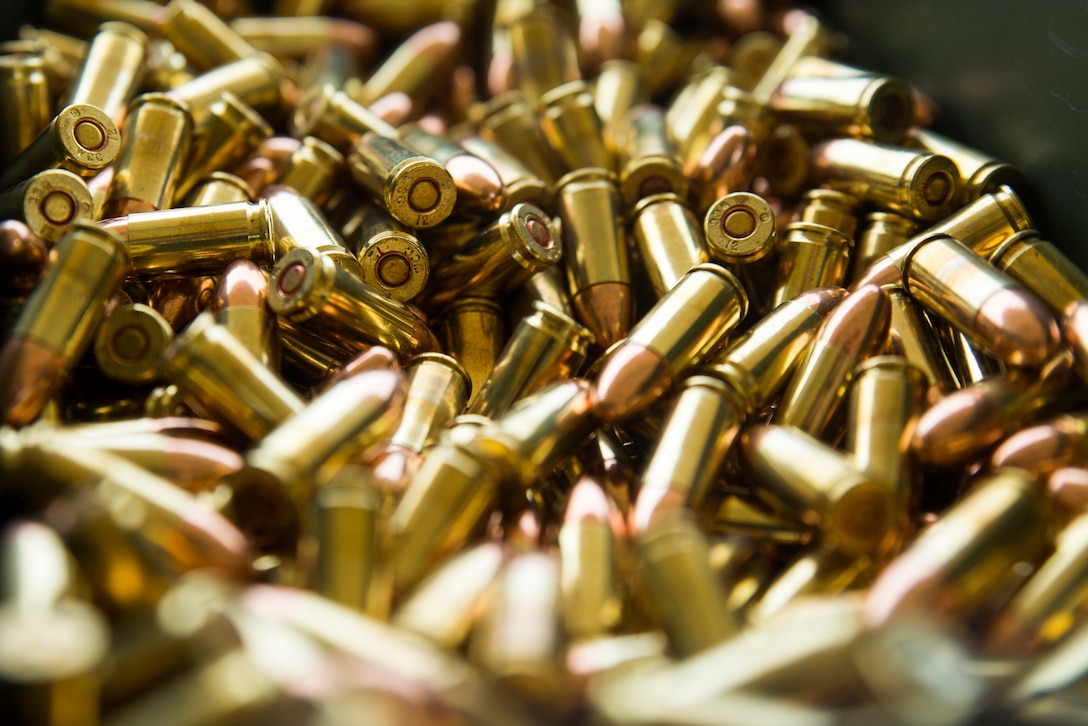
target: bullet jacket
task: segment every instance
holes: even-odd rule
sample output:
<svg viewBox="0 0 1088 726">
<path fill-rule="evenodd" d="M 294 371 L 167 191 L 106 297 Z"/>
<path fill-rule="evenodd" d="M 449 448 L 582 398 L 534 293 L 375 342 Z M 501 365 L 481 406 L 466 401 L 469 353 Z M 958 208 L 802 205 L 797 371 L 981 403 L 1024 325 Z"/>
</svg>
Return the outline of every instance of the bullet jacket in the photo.
<svg viewBox="0 0 1088 726">
<path fill-rule="evenodd" d="M 677 194 L 657 194 L 643 198 L 633 209 L 632 230 L 644 267 L 658 296 L 663 295 L 676 284 L 680 278 L 696 265 L 708 261 L 709 257 L 702 229 L 687 204 Z"/>
</svg>

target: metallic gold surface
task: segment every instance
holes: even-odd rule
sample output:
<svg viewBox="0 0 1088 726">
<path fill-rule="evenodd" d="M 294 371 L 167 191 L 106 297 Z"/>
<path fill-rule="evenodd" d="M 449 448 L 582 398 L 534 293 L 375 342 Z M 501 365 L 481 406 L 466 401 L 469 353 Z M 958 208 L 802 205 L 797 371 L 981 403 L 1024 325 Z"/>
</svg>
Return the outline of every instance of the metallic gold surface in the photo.
<svg viewBox="0 0 1088 726">
<path fill-rule="evenodd" d="M 161 357 L 175 335 L 168 322 L 153 309 L 145 305 L 136 303 L 130 306 L 123 306 L 111 312 L 99 326 L 94 343 L 95 358 L 100 368 L 110 377 L 128 383 L 145 383 L 159 378 L 161 374 Z"/>
<path fill-rule="evenodd" d="M 56 243 L 73 223 L 92 221 L 93 199 L 87 185 L 80 177 L 63 169 L 47 169 L 0 193 L 0 217 L 21 220 L 39 237 L 49 243 Z"/>
<path fill-rule="evenodd" d="M 787 234 L 778 247 L 778 277 L 771 303 L 773 307 L 804 292 L 818 287 L 839 286 L 845 284 L 850 250 L 853 240 L 846 234 L 836 229 L 821 224 L 808 222 L 794 222 L 786 228 Z"/>
<path fill-rule="evenodd" d="M 6 189 L 43 170 L 55 168 L 67 169 L 80 176 L 92 176 L 112 163 L 121 150 L 121 135 L 115 124 L 105 113 L 90 105 L 65 106 L 0 173 L 0 188 Z"/>
<path fill-rule="evenodd" d="M 679 279 L 697 264 L 707 262 L 709 257 L 702 229 L 691 210 L 682 197 L 672 192 L 645 197 L 638 202 L 632 212 L 632 231 L 641 260 L 655 292 L 659 296 L 663 295 L 677 283 Z"/>
<path fill-rule="evenodd" d="M 348 159 L 350 171 L 355 181 L 376 199 L 383 202 L 394 218 L 412 228 L 429 228 L 441 223 L 452 212 L 456 199 L 456 188 L 450 175 L 443 166 L 434 160 L 414 152 L 396 139 L 369 132 L 362 135 Z"/>
<path fill-rule="evenodd" d="M 40 55 L 11 54 L 0 56 L 0 105 L 5 111 L 4 123 L 0 127 L 0 163 L 6 167 L 35 137 L 50 121 L 51 108 L 49 94 L 49 84 L 45 69 L 44 61 Z"/>
<path fill-rule="evenodd" d="M 727 264 L 743 265 L 763 259 L 776 250 L 777 237 L 774 211 L 764 198 L 748 192 L 734 192 L 717 199 L 708 209 L 704 218 L 703 227 L 710 256 L 716 261 Z"/>
<path fill-rule="evenodd" d="M 111 118 L 118 127 L 122 125 L 129 102 L 135 94 L 142 79 L 148 36 L 136 27 L 122 22 L 108 22 L 101 25 L 88 47 L 78 74 L 71 86 L 66 97 L 66 105 L 83 104 L 95 106 Z"/>
<path fill-rule="evenodd" d="M 347 244 L 352 253 L 357 257 L 363 280 L 397 301 L 406 302 L 418 296 L 425 288 L 429 280 L 430 268 L 429 258 L 426 250 L 415 235 L 386 212 L 382 206 L 369 200 L 360 200 L 355 207 L 345 231 Z"/>
</svg>

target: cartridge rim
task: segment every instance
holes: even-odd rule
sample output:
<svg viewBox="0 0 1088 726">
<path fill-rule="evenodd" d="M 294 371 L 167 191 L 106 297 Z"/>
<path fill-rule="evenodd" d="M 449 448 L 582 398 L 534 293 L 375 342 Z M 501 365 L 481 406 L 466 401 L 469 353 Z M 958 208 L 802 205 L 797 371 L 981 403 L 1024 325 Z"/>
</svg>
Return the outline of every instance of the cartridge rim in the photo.
<svg viewBox="0 0 1088 726">
<path fill-rule="evenodd" d="M 593 334 L 576 320 L 562 311 L 558 310 L 550 304 L 541 300 L 537 300 L 532 303 L 532 307 L 540 324 L 540 329 L 546 332 L 553 333 L 560 342 L 570 347 L 576 352 L 585 353 L 588 348 L 595 340 Z"/>
<path fill-rule="evenodd" d="M 91 221 L 93 209 L 93 198 L 85 182 L 72 172 L 62 169 L 50 169 L 33 176 L 24 194 L 23 214 L 26 224 L 40 237 L 49 242 L 57 242 L 68 227 L 76 221 Z"/>
<path fill-rule="evenodd" d="M 524 269 L 535 270 L 557 263 L 562 257 L 562 247 L 560 238 L 553 233 L 548 217 L 539 207 L 528 203 L 520 203 L 504 214 L 500 224 L 503 240 L 512 256 Z"/>
<path fill-rule="evenodd" d="M 747 192 L 735 192 L 719 198 L 708 210 L 704 218 L 704 232 L 708 248 L 713 257 L 731 263 L 744 263 L 755 262 L 767 256 L 774 248 L 777 237 L 774 212 L 769 203 L 761 196 Z"/>
<path fill-rule="evenodd" d="M 864 91 L 859 106 L 865 111 L 863 117 L 871 138 L 880 143 L 897 143 L 901 141 L 913 122 L 914 108 L 914 97 L 908 84 L 898 78 L 890 77 L 875 78 Z"/>
<path fill-rule="evenodd" d="M 367 240 L 357 254 L 363 276 L 363 280 L 398 301 L 405 302 L 414 298 L 425 288 L 429 275 L 430 268 L 426 251 L 415 236 L 395 229 L 375 235 Z"/>
<path fill-rule="evenodd" d="M 330 280 L 335 276 L 335 264 L 329 257 L 316 255 L 309 250 L 298 248 L 285 255 L 275 266 L 270 277 L 269 284 L 268 303 L 273 312 L 294 321 L 310 317 L 321 303 L 321 299 L 324 295 L 325 281 Z"/>
<path fill-rule="evenodd" d="M 102 322 L 97 333 L 94 347 L 95 357 L 101 369 L 110 377 L 128 383 L 146 383 L 159 377 L 162 371 L 163 356 L 174 336 L 171 326 L 156 310 L 140 302 L 117 309 Z"/>
<path fill-rule="evenodd" d="M 403 161 L 392 170 L 385 185 L 385 198 L 386 206 L 397 220 L 414 228 L 429 228 L 441 223 L 452 213 L 456 200 L 456 188 L 451 176 L 442 165 L 427 157 L 417 156 Z"/>
<path fill-rule="evenodd" d="M 64 153 L 68 155 L 77 167 L 76 172 L 100 170 L 112 163 L 120 153 L 121 145 L 121 137 L 116 125 L 111 118 L 100 109 L 90 104 L 73 104 L 64 108 L 56 117 L 55 136 Z"/>
<path fill-rule="evenodd" d="M 952 213 L 961 193 L 958 169 L 952 160 L 945 156 L 933 154 L 920 154 L 910 162 L 902 177 L 905 183 L 901 189 L 906 198 L 904 200 L 914 216 L 925 221 L 936 221 Z"/>
</svg>

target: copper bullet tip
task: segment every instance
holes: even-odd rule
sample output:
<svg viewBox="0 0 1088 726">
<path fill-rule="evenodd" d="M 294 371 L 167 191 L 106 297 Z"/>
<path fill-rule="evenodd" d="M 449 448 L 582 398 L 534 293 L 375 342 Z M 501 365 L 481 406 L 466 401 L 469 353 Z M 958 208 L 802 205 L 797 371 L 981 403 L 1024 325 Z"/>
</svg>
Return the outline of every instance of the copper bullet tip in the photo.
<svg viewBox="0 0 1088 726">
<path fill-rule="evenodd" d="M 576 524 L 584 522 L 593 523 L 608 523 L 610 514 L 610 504 L 607 496 L 596 480 L 588 476 L 582 476 L 572 489 L 567 504 L 563 521 L 564 525 Z"/>
<path fill-rule="evenodd" d="M 964 389 L 949 394 L 925 411 L 918 421 L 911 442 L 911 448 L 917 459 L 924 464 L 938 466 L 954 466 L 986 446 L 994 442 L 1001 436 L 1003 413 L 984 392 L 976 389 Z"/>
<path fill-rule="evenodd" d="M 421 458 L 419 453 L 400 445 L 391 442 L 387 442 L 378 446 L 374 452 L 368 455 L 368 461 L 371 471 L 373 485 L 382 493 L 398 496 L 404 492 L 418 469 Z"/>
<path fill-rule="evenodd" d="M 1061 417 L 1053 421 L 1023 429 L 1011 435 L 997 447 L 991 457 L 992 468 L 1010 466 L 1028 470 L 1038 474 L 1047 474 L 1063 465 L 1074 456 L 1078 446 L 1088 453 L 1088 432 L 1083 424 L 1071 417 Z"/>
<path fill-rule="evenodd" d="M 990 296 L 980 307 L 975 319 L 975 328 L 979 336 L 987 340 L 987 347 L 997 358 L 1019 366 L 1040 366 L 1056 353 L 1060 342 L 1060 333 L 1056 322 L 1051 314 L 1035 296 L 1014 288 L 1004 288 Z"/>
<path fill-rule="evenodd" d="M 655 351 L 637 344 L 625 343 L 615 348 L 599 373 L 596 384 L 596 402 L 593 409 L 594 415 L 605 422 L 613 422 L 627 418 L 647 408 L 670 388 L 674 380 L 674 375 L 667 361 Z"/>
<path fill-rule="evenodd" d="M 24 426 L 35 420 L 48 400 L 66 379 L 65 361 L 56 352 L 32 340 L 10 337 L 0 353 L 0 414 L 4 423 L 16 427 Z"/>
<path fill-rule="evenodd" d="M 1076 467 L 1062 467 L 1052 472 L 1047 480 L 1047 488 L 1061 505 L 1071 512 L 1080 513 L 1088 509 L 1088 468 Z"/>
<path fill-rule="evenodd" d="M 1088 381 L 1088 300 L 1082 300 L 1073 304 L 1066 310 L 1062 323 L 1062 330 L 1065 340 L 1072 350 L 1077 365 L 1077 369 L 1082 379 Z"/>
<path fill-rule="evenodd" d="M 483 216 L 498 213 L 505 202 L 505 191 L 499 174 L 492 166 L 482 159 L 472 154 L 457 154 L 444 164 L 453 179 L 457 191 L 456 206 L 465 214 Z"/>
<path fill-rule="evenodd" d="M 607 349 L 627 335 L 633 322 L 633 298 L 630 284 L 618 282 L 605 282 L 596 284 L 582 290 L 573 297 L 572 302 L 579 319 L 595 336 L 597 345 L 603 349 Z"/>
<path fill-rule="evenodd" d="M 413 115 L 414 106 L 411 97 L 399 90 L 382 96 L 369 105 L 369 110 L 380 119 L 394 126 L 398 126 L 408 121 Z"/>
<path fill-rule="evenodd" d="M 241 259 L 231 263 L 222 274 L 212 304 L 213 310 L 228 308 L 264 308 L 267 300 L 268 277 L 253 261 Z"/>
<path fill-rule="evenodd" d="M 866 285 L 876 285 L 880 286 L 900 283 L 902 276 L 901 271 L 893 258 L 887 255 L 874 260 L 867 269 L 863 271 L 860 277 L 852 283 L 849 289 L 852 292 L 857 290 Z"/>
<path fill-rule="evenodd" d="M 829 315 L 817 335 L 818 340 L 835 349 L 852 356 L 864 357 L 871 351 L 883 350 L 886 346 L 890 322 L 891 306 L 887 294 L 874 284 L 860 288 L 847 296 Z"/>
</svg>

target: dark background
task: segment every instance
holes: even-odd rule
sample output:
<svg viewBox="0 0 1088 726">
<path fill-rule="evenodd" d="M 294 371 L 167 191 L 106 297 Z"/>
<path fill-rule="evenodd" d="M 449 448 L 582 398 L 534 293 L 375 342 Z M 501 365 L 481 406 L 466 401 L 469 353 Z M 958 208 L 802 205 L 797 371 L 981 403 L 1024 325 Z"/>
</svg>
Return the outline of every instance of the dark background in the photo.
<svg viewBox="0 0 1088 726">
<path fill-rule="evenodd" d="M 898 75 L 912 82 L 937 102 L 940 113 L 936 129 L 1024 169 L 1030 185 L 1026 202 L 1044 236 L 1062 248 L 1079 266 L 1088 270 L 1088 0 L 912 0 L 890 3 L 867 0 L 827 0 L 815 3 L 818 10 L 850 39 L 845 58 L 854 64 Z M 41 23 L 42 1 L 0 0 L 0 38 L 14 38 L 21 23 Z"/>
</svg>

